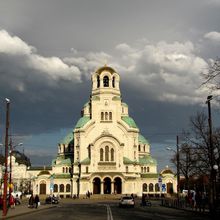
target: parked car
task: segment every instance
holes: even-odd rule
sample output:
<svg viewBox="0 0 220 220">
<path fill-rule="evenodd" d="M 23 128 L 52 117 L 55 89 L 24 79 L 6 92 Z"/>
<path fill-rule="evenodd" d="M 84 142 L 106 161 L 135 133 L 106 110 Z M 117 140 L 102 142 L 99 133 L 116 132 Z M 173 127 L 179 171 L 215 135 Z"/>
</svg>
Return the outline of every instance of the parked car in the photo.
<svg viewBox="0 0 220 220">
<path fill-rule="evenodd" d="M 134 207 L 135 205 L 134 198 L 131 196 L 125 196 L 121 197 L 119 204 L 119 207 Z"/>
<path fill-rule="evenodd" d="M 22 195 L 22 192 L 20 191 L 16 191 L 11 193 L 14 198 L 19 198 L 20 199 Z"/>
<path fill-rule="evenodd" d="M 48 204 L 58 204 L 59 203 L 59 199 L 57 197 L 53 196 L 48 196 L 47 198 L 46 196 L 45 203 Z"/>
</svg>

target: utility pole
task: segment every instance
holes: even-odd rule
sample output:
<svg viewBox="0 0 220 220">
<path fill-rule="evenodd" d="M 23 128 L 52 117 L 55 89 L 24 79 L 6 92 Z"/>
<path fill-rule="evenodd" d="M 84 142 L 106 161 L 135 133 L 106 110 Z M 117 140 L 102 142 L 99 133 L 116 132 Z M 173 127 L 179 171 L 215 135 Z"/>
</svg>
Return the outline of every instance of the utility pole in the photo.
<svg viewBox="0 0 220 220">
<path fill-rule="evenodd" d="M 210 177 L 210 202 L 210 210 L 211 214 L 214 214 L 215 210 L 215 191 L 216 193 L 215 184 L 215 178 L 214 161 L 214 150 L 213 146 L 212 131 L 212 123 L 211 108 L 211 104 L 210 102 L 212 99 L 213 98 L 211 94 L 210 96 L 207 97 L 207 101 L 206 102 L 208 106 L 208 115 L 209 133 L 209 157 L 211 170 Z"/>
<path fill-rule="evenodd" d="M 177 164 L 177 200 L 179 206 L 179 200 L 180 186 L 180 168 L 179 153 L 179 138 L 177 134 L 176 139 L 176 150 Z"/>
<path fill-rule="evenodd" d="M 7 215 L 7 192 L 8 176 L 8 136 L 9 124 L 9 120 L 10 104 L 10 100 L 6 98 L 5 100 L 6 102 L 6 125 L 5 142 L 5 166 L 4 181 L 4 185 L 3 202 L 3 210 L 2 215 L 5 216 Z"/>
<path fill-rule="evenodd" d="M 11 197 L 12 189 L 12 154 L 11 156 L 12 152 L 12 140 L 10 137 L 10 150 L 9 151 L 10 165 L 9 180 L 9 199 Z"/>
</svg>

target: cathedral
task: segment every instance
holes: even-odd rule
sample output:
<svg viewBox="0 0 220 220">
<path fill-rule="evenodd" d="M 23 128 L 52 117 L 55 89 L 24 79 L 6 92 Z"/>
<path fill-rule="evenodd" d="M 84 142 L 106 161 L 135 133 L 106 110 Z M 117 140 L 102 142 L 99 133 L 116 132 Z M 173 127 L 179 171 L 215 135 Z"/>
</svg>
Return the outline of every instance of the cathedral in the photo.
<svg viewBox="0 0 220 220">
<path fill-rule="evenodd" d="M 140 195 L 143 193 L 154 194 L 166 193 L 172 190 L 176 192 L 176 178 L 170 169 L 165 169 L 158 174 L 157 167 L 157 162 L 151 155 L 149 142 L 141 133 L 133 118 L 129 116 L 129 108 L 127 104 L 122 101 L 122 97 L 120 89 L 120 75 L 111 67 L 105 65 L 94 72 L 91 77 L 92 85 L 91 94 L 88 101 L 83 107 L 81 112 L 81 116 L 70 133 L 66 135 L 58 145 L 58 152 L 56 157 L 52 162 L 51 167 L 38 170 L 31 167 L 27 170 L 27 174 L 32 182 L 33 194 L 57 194 L 61 197 L 68 197 L 84 195 L 89 191 L 93 194 L 135 194 Z"/>
</svg>

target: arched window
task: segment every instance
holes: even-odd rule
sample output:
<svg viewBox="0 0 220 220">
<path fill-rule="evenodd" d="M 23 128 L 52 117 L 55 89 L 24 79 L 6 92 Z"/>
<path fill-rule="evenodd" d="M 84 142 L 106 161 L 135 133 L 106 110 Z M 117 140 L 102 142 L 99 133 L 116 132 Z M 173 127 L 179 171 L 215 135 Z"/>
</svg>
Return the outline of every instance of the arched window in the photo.
<svg viewBox="0 0 220 220">
<path fill-rule="evenodd" d="M 126 173 L 128 173 L 129 169 L 128 171 L 128 166 L 126 166 Z"/>
<path fill-rule="evenodd" d="M 58 185 L 56 184 L 54 184 L 54 192 L 58 192 Z"/>
<path fill-rule="evenodd" d="M 142 187 L 143 188 L 143 192 L 147 192 L 147 184 L 145 182 Z"/>
<path fill-rule="evenodd" d="M 111 161 L 114 161 L 114 149 L 112 147 L 111 152 Z"/>
<path fill-rule="evenodd" d="M 145 151 L 145 144 L 144 146 L 144 153 Z"/>
<path fill-rule="evenodd" d="M 143 167 L 141 167 L 141 173 L 143 173 Z"/>
<path fill-rule="evenodd" d="M 148 166 L 147 168 L 147 172 L 150 172 L 150 168 Z"/>
<path fill-rule="evenodd" d="M 108 112 L 105 112 L 105 120 L 108 120 Z"/>
<path fill-rule="evenodd" d="M 86 173 L 89 173 L 89 167 L 87 165 L 86 169 Z"/>
<path fill-rule="evenodd" d="M 138 147 L 138 151 L 142 150 L 141 149 L 139 144 Z"/>
<path fill-rule="evenodd" d="M 150 183 L 149 186 L 149 192 L 153 192 L 154 191 L 154 187 L 152 183 Z"/>
<path fill-rule="evenodd" d="M 105 161 L 109 161 L 109 147 L 107 146 L 105 146 Z"/>
<path fill-rule="evenodd" d="M 70 192 L 70 184 L 67 184 L 66 187 L 66 192 Z"/>
<path fill-rule="evenodd" d="M 112 82 L 112 86 L 114 89 L 115 85 L 115 77 L 113 77 Z"/>
<path fill-rule="evenodd" d="M 112 120 L 112 112 L 109 112 L 109 120 Z"/>
<path fill-rule="evenodd" d="M 100 78 L 101 77 L 97 76 L 97 88 L 101 87 L 100 86 Z"/>
<path fill-rule="evenodd" d="M 159 192 L 160 191 L 159 184 L 157 182 L 155 185 L 155 192 Z"/>
<path fill-rule="evenodd" d="M 66 173 L 68 173 L 68 167 L 66 167 Z"/>
<path fill-rule="evenodd" d="M 58 191 L 63 192 L 64 192 L 64 185 L 62 184 L 59 186 L 60 190 Z"/>
<path fill-rule="evenodd" d="M 103 81 L 103 86 L 105 87 L 109 87 L 109 80 L 108 76 L 104 76 Z"/>
<path fill-rule="evenodd" d="M 63 167 L 63 173 L 65 173 L 65 167 Z"/>
<path fill-rule="evenodd" d="M 104 112 L 101 112 L 101 120 L 104 120 Z"/>
<path fill-rule="evenodd" d="M 100 150 L 100 161 L 103 161 L 103 156 L 104 152 L 102 148 Z"/>
<path fill-rule="evenodd" d="M 146 167 L 144 167 L 144 173 L 146 173 Z"/>
</svg>

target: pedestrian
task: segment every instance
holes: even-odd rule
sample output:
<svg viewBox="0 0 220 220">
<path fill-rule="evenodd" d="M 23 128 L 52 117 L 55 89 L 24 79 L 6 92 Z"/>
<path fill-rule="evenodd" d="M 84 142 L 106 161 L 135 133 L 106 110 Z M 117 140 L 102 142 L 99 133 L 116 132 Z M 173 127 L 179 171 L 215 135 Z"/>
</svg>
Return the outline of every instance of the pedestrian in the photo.
<svg viewBox="0 0 220 220">
<path fill-rule="evenodd" d="M 10 194 L 9 203 L 9 204 L 11 208 L 15 208 L 15 200 L 13 196 L 11 195 Z"/>
<path fill-rule="evenodd" d="M 142 194 L 142 204 L 141 202 L 142 206 L 146 206 L 146 198 L 145 194 Z"/>
<path fill-rule="evenodd" d="M 204 191 L 201 196 L 201 206 L 203 213 L 205 211 L 206 201 L 206 194 Z"/>
<path fill-rule="evenodd" d="M 32 193 L 29 199 L 28 207 L 31 208 L 33 208 L 34 204 L 34 198 Z"/>
<path fill-rule="evenodd" d="M 195 196 L 196 206 L 196 212 L 198 207 L 199 211 L 200 213 L 201 211 L 201 202 L 202 198 L 200 190 L 199 192 L 197 192 Z"/>
<path fill-rule="evenodd" d="M 1 194 L 0 195 L 0 209 L 2 209 L 3 205 L 3 198 Z"/>
<path fill-rule="evenodd" d="M 39 197 L 36 193 L 34 200 L 35 204 L 35 208 L 37 209 L 38 207 L 40 202 Z"/>
</svg>

